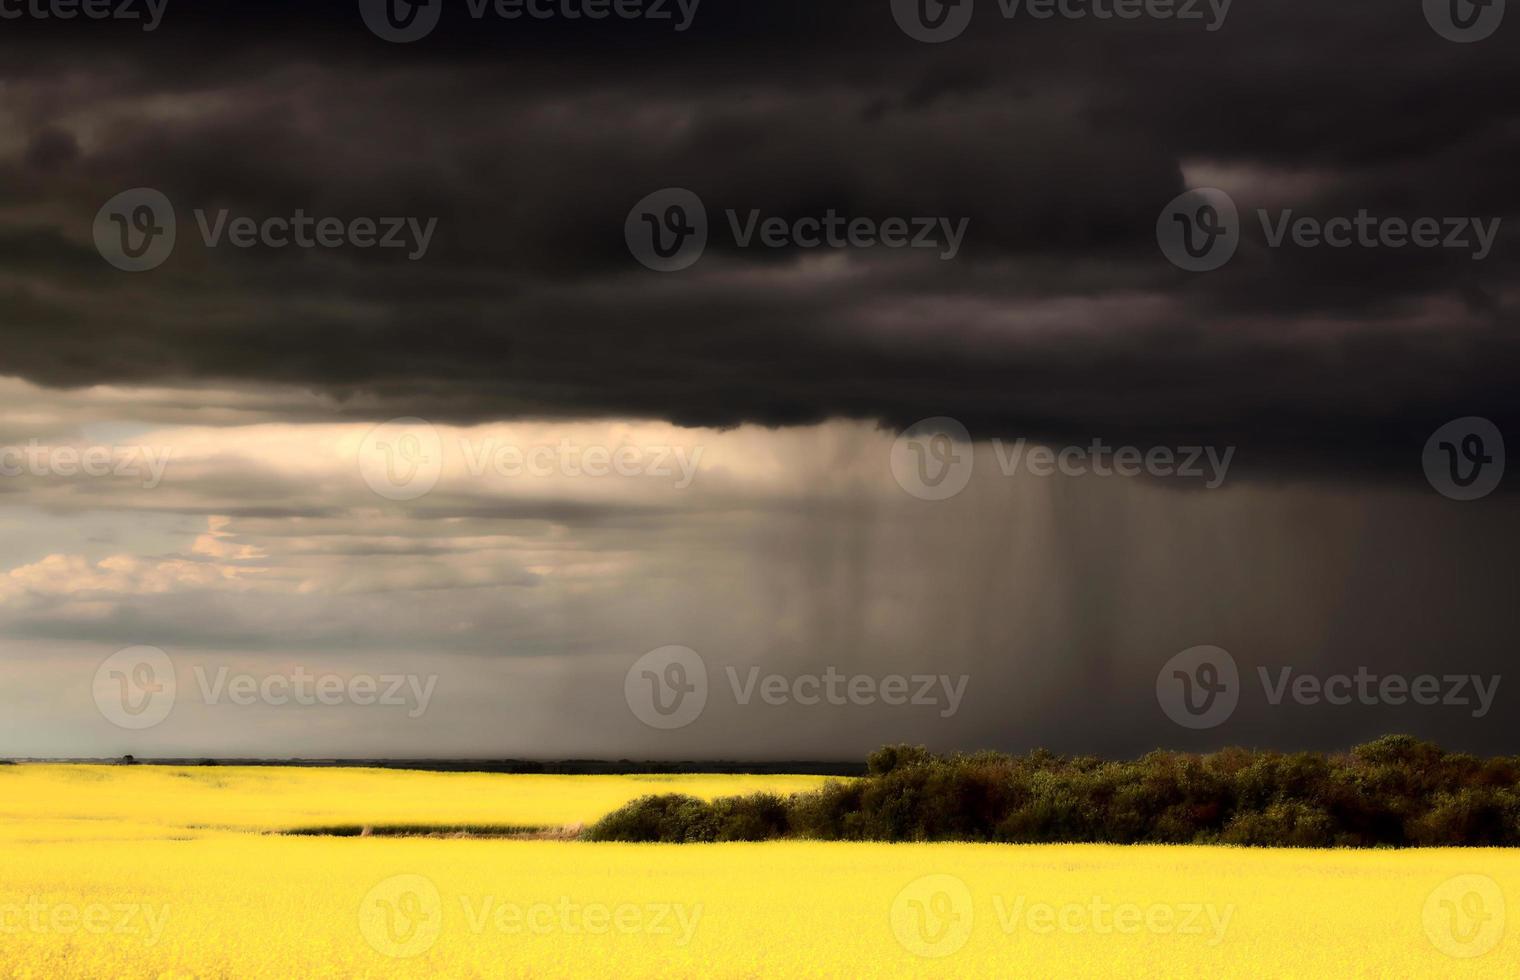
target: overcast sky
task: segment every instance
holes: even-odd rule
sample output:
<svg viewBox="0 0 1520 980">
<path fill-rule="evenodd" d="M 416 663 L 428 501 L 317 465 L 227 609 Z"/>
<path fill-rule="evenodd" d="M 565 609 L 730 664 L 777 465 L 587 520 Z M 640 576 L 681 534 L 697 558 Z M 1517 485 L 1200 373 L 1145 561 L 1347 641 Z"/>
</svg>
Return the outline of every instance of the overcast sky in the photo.
<svg viewBox="0 0 1520 980">
<path fill-rule="evenodd" d="M 1429 472 L 1430 446 L 1480 447 L 1487 482 L 1503 473 L 1499 434 L 1518 439 L 1520 13 L 1468 44 L 1417 0 L 1239 0 L 1191 19 L 1014 18 L 980 0 L 956 37 L 934 45 L 910 38 L 887 0 L 664 3 L 672 20 L 552 16 L 508 19 L 443 0 L 434 30 L 406 44 L 377 38 L 354 3 L 167 4 L 156 22 L 5 19 L 0 30 L 0 756 L 470 756 L 856 759 L 878 743 L 1118 753 L 1225 745 L 1332 748 L 1402 730 L 1467 750 L 1520 752 L 1506 672 L 1515 652 L 1520 516 L 1510 477 L 1473 500 Z M 1238 248 L 1213 271 L 1185 271 L 1157 240 L 1179 195 L 1210 187 L 1237 210 Z M 1228 651 L 1238 705 L 1223 716 L 1173 718 L 1171 657 L 1203 645 Z M 693 198 L 706 210 L 706 248 L 680 271 L 652 271 L 635 232 Z M 758 223 L 835 216 L 935 239 L 927 248 L 767 239 Z M 337 247 L 237 241 L 233 223 L 296 217 L 342 219 Z M 1276 233 L 1294 219 L 1357 219 L 1347 248 Z M 1377 678 L 1340 705 L 1292 689 L 1360 671 Z M 158 245 L 145 272 L 113 268 L 115 233 Z M 341 679 L 332 703 L 280 703 L 308 675 Z M 172 205 L 175 240 L 140 236 L 143 202 Z M 1379 683 L 1436 677 L 1434 705 Z M 1441 228 L 1432 248 L 1406 241 L 1421 218 Z"/>
</svg>

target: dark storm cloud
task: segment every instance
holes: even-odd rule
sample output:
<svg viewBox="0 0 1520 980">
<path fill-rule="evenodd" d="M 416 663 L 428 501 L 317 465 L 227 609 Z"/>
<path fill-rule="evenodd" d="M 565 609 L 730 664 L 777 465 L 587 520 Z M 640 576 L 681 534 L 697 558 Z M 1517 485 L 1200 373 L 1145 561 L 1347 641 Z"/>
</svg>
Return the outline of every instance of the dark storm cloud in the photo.
<svg viewBox="0 0 1520 980">
<path fill-rule="evenodd" d="M 1295 474 L 1303 462 L 1361 471 L 1416 452 L 1435 426 L 1455 416 L 1485 415 L 1507 430 L 1516 422 L 1515 258 L 1517 24 L 1476 45 L 1450 44 L 1426 25 L 1418 2 L 1236 2 L 1218 32 L 1199 23 L 1005 20 L 984 0 L 965 35 L 943 46 L 914 43 L 895 27 L 887 2 L 703 2 L 689 31 L 639 21 L 471 21 L 464 3 L 446 4 L 439 30 L 413 45 L 387 45 L 366 32 L 355 4 L 172 5 L 155 33 L 118 25 L 6 22 L 0 114 L 0 287 L 6 336 L 0 371 L 50 385 L 209 382 L 295 385 L 343 398 L 354 418 L 414 414 L 457 422 L 516 416 L 645 416 L 694 425 L 805 423 L 842 415 L 902 426 L 929 415 L 955 415 L 975 434 L 1240 445 L 1240 472 Z M 816 252 L 733 248 L 723 211 L 969 219 L 964 249 L 950 262 L 921 251 L 853 253 L 842 267 Z M 248 215 L 410 216 L 439 221 L 430 252 L 417 263 L 387 251 L 205 250 L 197 236 L 194 208 Z M 1252 211 L 1258 206 L 1309 214 L 1504 218 L 1492 255 L 1480 262 L 1451 250 L 1266 249 Z M 1158 212 L 1191 182 L 1212 180 L 1232 191 L 1248 229 L 1236 260 L 1213 274 L 1185 274 L 1164 261 L 1153 236 Z M 708 204 L 715 241 L 692 270 L 660 276 L 637 265 L 623 243 L 622 222 L 635 200 L 665 186 L 690 187 Z M 180 244 L 163 269 L 126 276 L 103 263 L 89 240 L 94 212 L 117 191 L 156 186 L 177 204 Z"/>
</svg>

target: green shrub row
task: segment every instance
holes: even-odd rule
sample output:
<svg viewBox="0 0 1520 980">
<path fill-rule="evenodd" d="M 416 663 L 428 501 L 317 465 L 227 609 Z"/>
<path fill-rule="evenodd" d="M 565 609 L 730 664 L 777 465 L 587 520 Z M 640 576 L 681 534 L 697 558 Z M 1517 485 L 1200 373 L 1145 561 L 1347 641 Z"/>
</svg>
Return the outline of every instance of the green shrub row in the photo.
<svg viewBox="0 0 1520 980">
<path fill-rule="evenodd" d="M 769 793 L 705 801 L 681 795 L 645 796 L 608 815 L 585 832 L 589 840 L 681 843 L 762 840 L 786 837 L 824 840 L 1168 843 L 1303 847 L 1520 846 L 1520 758 L 1483 758 L 1453 753 L 1406 736 L 1388 736 L 1341 754 L 1264 752 L 1233 748 L 1202 756 L 1158 751 L 1131 762 L 1059 756 L 1041 750 L 1019 757 L 994 752 L 938 757 L 917 746 L 889 746 L 871 754 L 865 778 L 830 782 L 817 791 L 784 798 Z"/>
</svg>

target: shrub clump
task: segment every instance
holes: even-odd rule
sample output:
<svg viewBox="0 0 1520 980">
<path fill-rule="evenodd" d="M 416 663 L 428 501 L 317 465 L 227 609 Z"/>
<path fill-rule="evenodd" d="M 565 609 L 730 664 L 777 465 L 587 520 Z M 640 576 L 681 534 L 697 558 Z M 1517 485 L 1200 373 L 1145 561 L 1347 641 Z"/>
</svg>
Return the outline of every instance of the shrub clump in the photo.
<svg viewBox="0 0 1520 980">
<path fill-rule="evenodd" d="M 785 836 L 788 828 L 786 800 L 774 794 L 761 793 L 748 796 L 724 798 L 710 802 L 680 794 L 651 795 L 635 800 L 604 817 L 585 831 L 586 838 L 595 841 L 694 843 L 729 841 L 758 841 Z"/>
<path fill-rule="evenodd" d="M 869 755 L 867 776 L 791 797 L 763 794 L 706 801 L 683 795 L 647 796 L 609 814 L 585 832 L 589 840 L 688 843 L 786 838 L 887 841 L 991 841 L 1021 843 L 1182 843 L 1290 847 L 1520 846 L 1520 758 L 1474 758 L 1405 736 L 1387 736 L 1342 754 L 1258 752 L 1233 747 L 1206 756 L 1158 751 L 1131 762 L 1058 756 L 1040 749 L 1022 757 L 990 752 L 939 756 L 915 746 L 887 746 Z"/>
</svg>

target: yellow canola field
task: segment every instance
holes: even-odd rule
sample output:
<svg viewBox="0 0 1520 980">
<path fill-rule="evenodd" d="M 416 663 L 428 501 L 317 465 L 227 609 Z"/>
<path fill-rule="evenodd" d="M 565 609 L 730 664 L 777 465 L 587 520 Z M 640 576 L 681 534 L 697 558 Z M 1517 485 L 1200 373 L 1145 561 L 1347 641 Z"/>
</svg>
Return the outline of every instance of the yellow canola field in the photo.
<svg viewBox="0 0 1520 980">
<path fill-rule="evenodd" d="M 207 784 L 151 769 L 119 770 L 73 782 L 54 772 L 0 775 L 0 976 L 15 977 L 909 977 L 1520 977 L 1520 943 L 1513 923 L 1520 900 L 1520 853 L 1490 850 L 1351 852 L 1107 846 L 892 845 L 804 842 L 670 846 L 483 839 L 292 837 L 230 831 L 183 833 L 187 822 L 231 827 L 348 820 L 374 813 L 407 822 L 437 811 L 445 822 L 551 823 L 590 819 L 595 797 L 611 805 L 649 790 L 649 780 L 569 776 L 593 789 L 541 777 L 470 777 L 501 785 L 484 791 L 515 808 L 503 817 L 441 790 L 433 799 L 340 798 L 346 790 L 410 786 L 418 774 L 260 769 L 265 805 L 240 816 L 232 802 L 212 803 Z M 84 828 L 92 803 L 108 826 L 117 819 L 136 821 L 140 839 L 120 841 L 100 832 L 71 840 L 30 833 L 28 820 L 49 824 L 45 802 L 17 800 L 12 790 L 36 782 L 75 787 L 54 799 L 66 822 Z M 251 803 L 240 773 L 228 773 L 234 798 Z M 737 792 L 754 781 L 705 778 Z M 162 821 L 159 837 L 145 835 L 153 819 Z"/>
<path fill-rule="evenodd" d="M 812 776 L 683 775 L 587 776 L 444 773 L 383 769 L 232 766 L 186 767 L 25 764 L 0 766 L 0 840 L 154 839 L 168 837 L 203 837 L 221 832 L 280 831 L 312 827 L 421 825 L 517 828 L 586 824 L 639 796 L 677 792 L 704 798 L 765 791 L 788 795 L 814 788 L 826 781 Z"/>
</svg>

